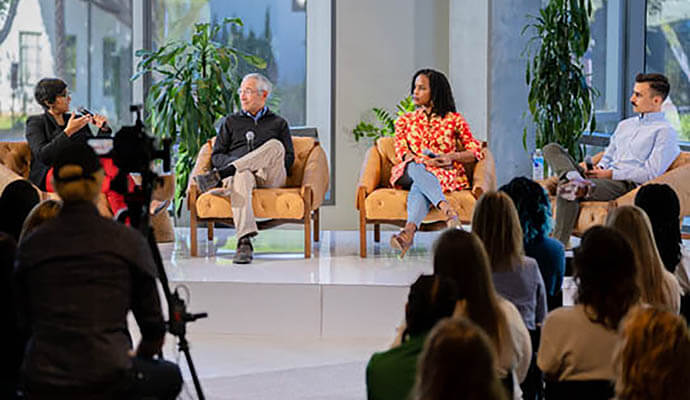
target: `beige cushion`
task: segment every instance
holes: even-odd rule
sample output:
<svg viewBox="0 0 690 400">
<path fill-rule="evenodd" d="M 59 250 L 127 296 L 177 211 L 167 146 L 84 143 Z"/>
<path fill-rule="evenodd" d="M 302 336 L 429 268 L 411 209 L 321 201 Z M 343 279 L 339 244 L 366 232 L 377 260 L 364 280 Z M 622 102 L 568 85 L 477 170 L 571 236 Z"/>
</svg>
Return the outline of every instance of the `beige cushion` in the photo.
<svg viewBox="0 0 690 400">
<path fill-rule="evenodd" d="M 381 188 L 373 191 L 365 200 L 366 218 L 380 220 L 399 220 L 407 217 L 407 212 L 406 208 L 408 191 L 385 188 Z M 469 190 L 464 190 L 444 194 L 450 204 L 456 211 L 462 221 L 467 222 L 471 221 L 473 208 L 476 201 L 474 197 Z M 424 220 L 425 222 L 444 221 L 448 218 L 437 209 L 433 209 Z"/>
<path fill-rule="evenodd" d="M 300 194 L 300 188 L 278 188 L 272 189 L 266 188 L 264 189 L 255 189 L 252 194 L 252 203 L 255 216 L 261 218 L 301 219 L 304 215 L 304 202 Z M 227 196 L 218 195 L 213 192 L 207 192 L 198 197 L 196 202 L 197 216 L 200 218 L 232 218 L 231 199 Z"/>
</svg>

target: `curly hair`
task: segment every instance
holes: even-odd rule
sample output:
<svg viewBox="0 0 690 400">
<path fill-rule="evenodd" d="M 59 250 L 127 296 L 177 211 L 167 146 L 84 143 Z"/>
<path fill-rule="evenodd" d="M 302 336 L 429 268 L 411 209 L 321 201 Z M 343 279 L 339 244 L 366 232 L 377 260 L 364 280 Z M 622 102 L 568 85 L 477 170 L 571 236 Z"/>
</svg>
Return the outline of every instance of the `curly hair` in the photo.
<svg viewBox="0 0 690 400">
<path fill-rule="evenodd" d="M 464 399 L 475 400 L 495 400 L 508 399 L 505 391 L 499 380 L 495 366 L 497 357 L 489 339 L 482 329 L 466 318 L 447 318 L 440 321 L 430 333 L 419 358 L 415 386 L 412 397 L 416 400 Z"/>
<path fill-rule="evenodd" d="M 457 288 L 458 295 L 457 300 L 466 300 L 466 316 L 481 327 L 489 336 L 500 354 L 502 344 L 507 338 L 504 333 L 508 331 L 506 318 L 499 306 L 498 297 L 495 291 L 490 273 L 489 260 L 482 241 L 476 234 L 467 232 L 460 229 L 446 229 L 435 242 L 433 260 L 434 274 L 453 280 Z M 457 256 L 461 254 L 461 259 Z"/>
<path fill-rule="evenodd" d="M 610 329 L 615 330 L 629 309 L 639 301 L 640 293 L 636 279 L 636 270 L 637 266 L 631 246 L 621 233 L 610 227 L 594 226 L 585 232 L 582 238 L 580 246 L 574 249 L 574 276 L 578 284 L 576 303 L 584 305 L 589 315 L 589 319 Z"/>
<path fill-rule="evenodd" d="M 680 203 L 676 193 L 668 184 L 648 184 L 641 187 L 638 191 L 635 197 L 635 205 L 643 209 L 648 216 L 651 223 L 656 245 L 664 265 L 667 270 L 673 273 L 681 259 Z"/>
<path fill-rule="evenodd" d="M 664 269 L 662 261 L 654 241 L 651 225 L 647 216 L 641 208 L 634 206 L 621 206 L 609 213 L 606 225 L 618 230 L 630 243 L 637 265 L 636 279 L 641 291 L 642 300 L 650 304 L 673 307 L 675 302 L 664 289 Z"/>
<path fill-rule="evenodd" d="M 426 76 L 429 80 L 431 94 L 432 112 L 442 118 L 449 112 L 456 112 L 456 106 L 449 81 L 443 73 L 432 69 L 421 69 L 415 73 L 412 79 L 410 93 L 414 93 L 416 79 L 420 75 Z"/>
<path fill-rule="evenodd" d="M 489 256 L 492 271 L 508 271 L 514 269 L 520 262 L 521 258 L 524 254 L 523 235 L 518 215 L 514 205 L 509 196 L 502 192 L 487 192 L 480 197 L 475 206 L 472 221 L 472 230 L 482 241 Z"/>
<path fill-rule="evenodd" d="M 500 187 L 499 191 L 505 192 L 513 201 L 517 210 L 523 232 L 525 246 L 541 241 L 552 231 L 553 224 L 551 204 L 544 188 L 534 181 L 524 177 L 518 177 L 513 179 L 507 184 Z"/>
<path fill-rule="evenodd" d="M 624 400 L 668 399 L 690 399 L 690 367 L 690 333 L 683 318 L 671 312 L 654 307 L 637 306 L 632 309 L 621 326 L 621 342 L 614 358 L 617 373 L 616 388 L 617 399 Z"/>
</svg>

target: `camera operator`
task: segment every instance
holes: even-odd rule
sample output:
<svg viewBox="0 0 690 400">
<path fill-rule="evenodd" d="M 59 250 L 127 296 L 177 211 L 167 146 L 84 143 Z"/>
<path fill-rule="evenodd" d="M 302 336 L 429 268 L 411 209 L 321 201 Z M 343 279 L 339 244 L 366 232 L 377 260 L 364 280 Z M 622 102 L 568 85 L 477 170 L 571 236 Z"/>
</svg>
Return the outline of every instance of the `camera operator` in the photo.
<svg viewBox="0 0 690 400">
<path fill-rule="evenodd" d="M 179 369 L 176 364 L 152 358 L 161 350 L 165 333 L 165 326 L 156 284 L 157 271 L 148 244 L 137 231 L 100 216 L 95 205 L 104 175 L 99 159 L 91 148 L 83 143 L 73 143 L 60 153 L 54 166 L 54 185 L 64 204 L 59 216 L 47 222 L 23 240 L 18 249 L 15 271 L 18 293 L 19 319 L 31 333 L 21 368 L 29 398 L 73 398 L 78 395 L 93 398 L 141 398 L 174 399 L 180 391 L 182 381 Z M 134 354 L 125 318 L 131 308 L 140 328 L 142 338 Z"/>
</svg>

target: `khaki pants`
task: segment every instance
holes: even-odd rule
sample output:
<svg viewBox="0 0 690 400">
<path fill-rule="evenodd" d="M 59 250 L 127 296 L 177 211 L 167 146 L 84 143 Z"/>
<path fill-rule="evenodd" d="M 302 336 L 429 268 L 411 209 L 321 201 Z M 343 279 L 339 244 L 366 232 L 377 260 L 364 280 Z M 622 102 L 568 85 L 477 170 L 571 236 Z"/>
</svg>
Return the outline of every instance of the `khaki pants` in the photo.
<svg viewBox="0 0 690 400">
<path fill-rule="evenodd" d="M 235 175 L 223 179 L 222 185 L 224 194 L 230 196 L 232 207 L 234 224 L 236 229 L 236 235 L 238 239 L 244 236 L 258 231 L 257 225 L 252 206 L 252 192 L 254 188 L 274 188 L 284 186 L 287 178 L 284 161 L 285 151 L 283 144 L 278 139 L 271 139 L 258 148 L 231 163 L 236 169 Z"/>
</svg>

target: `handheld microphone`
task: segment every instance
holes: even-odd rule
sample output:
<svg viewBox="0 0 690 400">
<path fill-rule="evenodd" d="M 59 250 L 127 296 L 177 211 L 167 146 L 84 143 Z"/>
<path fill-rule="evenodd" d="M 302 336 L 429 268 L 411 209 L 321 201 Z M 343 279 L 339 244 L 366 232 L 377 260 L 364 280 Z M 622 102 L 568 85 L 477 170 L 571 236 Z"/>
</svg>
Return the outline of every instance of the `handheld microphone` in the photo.
<svg viewBox="0 0 690 400">
<path fill-rule="evenodd" d="M 246 132 L 245 136 L 247 143 L 248 149 L 250 152 L 253 151 L 253 142 L 255 137 L 255 133 L 252 131 L 250 130 Z"/>
<path fill-rule="evenodd" d="M 82 106 L 77 109 L 77 110 L 82 116 L 86 116 L 87 115 L 93 117 L 95 114 L 93 112 Z M 104 131 L 107 131 L 111 129 L 107 126 L 107 122 L 104 122 L 100 129 Z"/>
</svg>

